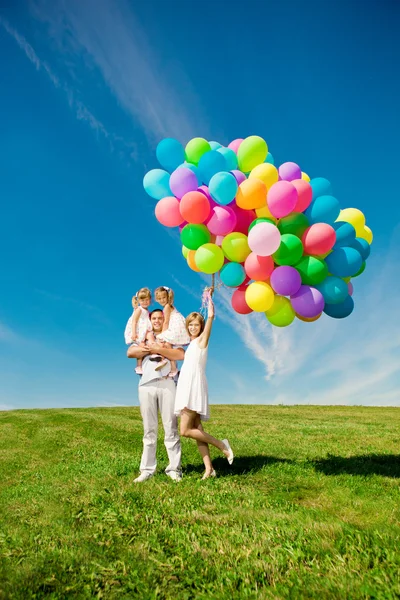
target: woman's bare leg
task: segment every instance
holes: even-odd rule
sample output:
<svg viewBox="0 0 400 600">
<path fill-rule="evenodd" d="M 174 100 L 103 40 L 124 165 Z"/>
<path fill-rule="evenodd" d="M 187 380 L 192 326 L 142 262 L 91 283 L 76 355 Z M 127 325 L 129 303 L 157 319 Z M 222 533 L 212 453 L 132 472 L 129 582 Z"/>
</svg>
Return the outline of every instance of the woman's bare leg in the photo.
<svg viewBox="0 0 400 600">
<path fill-rule="evenodd" d="M 222 441 L 217 439 L 205 432 L 203 428 L 199 429 L 195 424 L 195 420 L 198 415 L 196 412 L 186 408 L 181 411 L 180 434 L 184 437 L 188 437 L 196 440 L 196 442 L 202 442 L 206 444 L 210 444 L 216 447 L 223 452 L 225 456 L 229 456 L 229 452 Z"/>
<path fill-rule="evenodd" d="M 213 466 L 211 460 L 208 444 L 202 441 L 196 440 L 199 452 L 202 457 L 205 466 L 206 476 L 210 475 L 213 470 Z M 195 427 L 200 430 L 204 432 L 201 422 L 200 415 L 196 414 Z"/>
</svg>

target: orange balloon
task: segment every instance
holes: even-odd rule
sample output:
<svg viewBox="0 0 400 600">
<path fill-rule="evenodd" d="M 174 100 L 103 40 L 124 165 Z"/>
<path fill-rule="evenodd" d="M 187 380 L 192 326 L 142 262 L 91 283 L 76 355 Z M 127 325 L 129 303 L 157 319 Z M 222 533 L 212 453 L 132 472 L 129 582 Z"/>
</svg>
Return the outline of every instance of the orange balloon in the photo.
<svg viewBox="0 0 400 600">
<path fill-rule="evenodd" d="M 197 266 L 194 259 L 196 252 L 195 250 L 189 250 L 187 256 L 187 263 L 190 268 L 194 271 L 197 272 L 201 272 L 201 271 Z"/>
<path fill-rule="evenodd" d="M 317 320 L 321 317 L 322 313 L 314 317 L 303 317 L 296 313 L 296 317 L 300 320 L 304 322 L 313 322 Z"/>
<path fill-rule="evenodd" d="M 266 206 L 267 196 L 267 187 L 262 181 L 256 178 L 252 178 L 244 181 L 240 184 L 236 195 L 236 202 L 237 206 L 245 210 L 256 209 Z"/>
<path fill-rule="evenodd" d="M 192 191 L 186 193 L 182 198 L 179 206 L 180 212 L 184 220 L 192 224 L 201 224 L 206 220 L 210 212 L 210 205 L 207 197 L 203 193 L 196 191 Z"/>
</svg>

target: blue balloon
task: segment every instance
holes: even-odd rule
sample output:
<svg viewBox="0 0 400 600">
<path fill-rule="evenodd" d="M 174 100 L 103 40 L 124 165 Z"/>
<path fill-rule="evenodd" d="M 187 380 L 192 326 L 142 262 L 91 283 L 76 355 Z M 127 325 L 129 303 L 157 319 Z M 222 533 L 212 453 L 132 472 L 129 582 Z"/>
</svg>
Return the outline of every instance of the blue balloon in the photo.
<svg viewBox="0 0 400 600">
<path fill-rule="evenodd" d="M 267 156 L 264 162 L 267 163 L 274 165 L 275 164 L 273 155 L 269 152 L 268 152 Z"/>
<path fill-rule="evenodd" d="M 224 157 L 226 161 L 226 166 L 227 170 L 231 171 L 232 170 L 236 170 L 238 167 L 238 161 L 236 153 L 231 149 L 223 147 L 222 147 L 217 150 L 217 151 L 221 153 Z"/>
<path fill-rule="evenodd" d="M 335 230 L 336 234 L 336 240 L 334 248 L 338 247 L 347 246 L 351 246 L 353 241 L 355 240 L 356 234 L 354 227 L 351 224 L 344 221 L 337 221 L 332 225 Z"/>
<path fill-rule="evenodd" d="M 332 191 L 331 183 L 327 179 L 320 177 L 311 179 L 310 184 L 312 188 L 313 194 L 313 200 L 320 196 L 331 195 Z"/>
<path fill-rule="evenodd" d="M 329 276 L 320 284 L 315 286 L 322 294 L 324 298 L 326 304 L 337 304 L 343 302 L 349 293 L 347 283 L 342 279 L 338 277 L 333 276 Z"/>
<path fill-rule="evenodd" d="M 221 144 L 215 141 L 210 141 L 209 144 L 212 150 L 219 150 L 217 149 L 224 147 Z"/>
<path fill-rule="evenodd" d="M 171 138 L 164 138 L 158 145 L 156 151 L 156 155 L 158 160 L 162 167 L 168 171 L 173 172 L 185 159 L 185 151 L 182 145 L 178 140 Z"/>
<path fill-rule="evenodd" d="M 339 319 L 344 318 L 348 316 L 353 312 L 354 306 L 354 301 L 352 297 L 348 295 L 343 302 L 336 304 L 325 304 L 323 311 L 324 313 L 333 318 Z"/>
<path fill-rule="evenodd" d="M 356 249 L 360 254 L 364 262 L 369 257 L 370 253 L 370 246 L 366 240 L 362 238 L 357 238 L 350 244 L 349 244 L 352 248 Z"/>
<path fill-rule="evenodd" d="M 349 247 L 341 247 L 333 250 L 325 259 L 325 261 L 331 274 L 338 277 L 345 277 L 354 276 L 360 269 L 363 261 L 359 252 L 353 248 Z"/>
<path fill-rule="evenodd" d="M 230 172 L 219 172 L 212 177 L 209 183 L 209 191 L 211 196 L 214 201 L 222 205 L 230 204 L 235 198 L 238 188 L 237 180 Z"/>
<path fill-rule="evenodd" d="M 220 279 L 226 286 L 231 287 L 237 287 L 243 283 L 246 277 L 245 271 L 242 265 L 238 263 L 230 262 L 222 267 L 220 271 Z"/>
<path fill-rule="evenodd" d="M 145 174 L 143 181 L 143 185 L 146 192 L 154 199 L 159 200 L 167 196 L 173 196 L 169 186 L 170 174 L 163 170 L 159 169 L 154 169 Z"/>
<path fill-rule="evenodd" d="M 309 207 L 304 212 L 308 219 L 310 224 L 321 223 L 333 224 L 336 220 L 340 212 L 340 206 L 338 201 L 335 197 L 328 195 L 322 195 L 312 201 Z"/>
<path fill-rule="evenodd" d="M 204 184 L 208 185 L 210 180 L 215 174 L 219 172 L 228 170 L 226 166 L 226 161 L 223 155 L 219 152 L 215 150 L 212 150 L 205 153 L 200 159 L 198 166 L 199 175 L 201 180 Z"/>
</svg>

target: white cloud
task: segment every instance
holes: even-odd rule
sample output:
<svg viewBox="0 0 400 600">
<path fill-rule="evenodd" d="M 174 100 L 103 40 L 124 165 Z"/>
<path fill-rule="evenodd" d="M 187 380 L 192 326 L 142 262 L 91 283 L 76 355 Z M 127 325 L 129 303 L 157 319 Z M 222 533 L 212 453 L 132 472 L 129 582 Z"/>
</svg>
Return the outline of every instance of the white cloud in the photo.
<svg viewBox="0 0 400 600">
<path fill-rule="evenodd" d="M 191 83 L 185 74 L 177 69 L 171 70 L 167 60 L 154 55 L 151 42 L 147 38 L 130 5 L 126 0 L 86 0 L 82 2 L 78 0 L 38 0 L 33 4 L 35 16 L 47 24 L 52 38 L 60 47 L 64 55 L 71 61 L 85 61 L 88 66 L 99 71 L 108 87 L 123 109 L 141 125 L 151 140 L 172 136 L 186 141 L 196 134 L 205 135 L 204 127 L 200 130 L 195 124 L 202 122 L 197 100 L 193 92 Z M 188 105 L 184 106 L 181 100 L 182 95 L 186 98 Z"/>
</svg>

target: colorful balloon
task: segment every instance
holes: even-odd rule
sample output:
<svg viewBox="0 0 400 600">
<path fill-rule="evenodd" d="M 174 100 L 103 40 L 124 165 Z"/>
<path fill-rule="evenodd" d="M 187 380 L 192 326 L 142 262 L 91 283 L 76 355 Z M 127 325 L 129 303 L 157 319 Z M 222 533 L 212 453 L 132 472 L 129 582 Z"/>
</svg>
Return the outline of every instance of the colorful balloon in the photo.
<svg viewBox="0 0 400 600">
<path fill-rule="evenodd" d="M 170 174 L 163 170 L 159 169 L 153 169 L 144 175 L 143 184 L 144 188 L 148 195 L 157 200 L 160 200 L 165 197 L 173 195 L 170 188 L 169 184 L 170 178 Z"/>
<path fill-rule="evenodd" d="M 297 203 L 298 197 L 297 191 L 293 184 L 287 181 L 278 181 L 268 190 L 267 199 L 267 205 L 272 215 L 277 218 L 285 217 L 293 211 Z"/>
<path fill-rule="evenodd" d="M 267 163 L 263 163 L 253 168 L 249 175 L 249 179 L 257 178 L 263 182 L 268 190 L 274 184 L 278 182 L 279 176 L 278 171 L 274 165 Z"/>
<path fill-rule="evenodd" d="M 278 224 L 278 228 L 282 234 L 291 234 L 301 238 L 305 230 L 309 227 L 309 223 L 307 217 L 301 213 L 293 212 L 293 213 L 281 219 Z"/>
<path fill-rule="evenodd" d="M 180 212 L 180 204 L 178 200 L 174 197 L 169 196 L 160 200 L 157 204 L 155 208 L 155 214 L 158 221 L 163 225 L 169 227 L 174 227 L 178 226 L 183 223 L 184 219 Z"/>
<path fill-rule="evenodd" d="M 238 185 L 239 185 L 244 181 L 247 179 L 245 174 L 238 170 L 235 169 L 229 172 L 234 176 L 236 180 Z"/>
<path fill-rule="evenodd" d="M 188 224 L 181 230 L 181 241 L 184 246 L 191 250 L 196 250 L 202 245 L 210 242 L 211 235 L 209 231 L 205 225 L 201 224 Z"/>
<path fill-rule="evenodd" d="M 328 275 L 328 268 L 326 262 L 322 259 L 311 256 L 305 256 L 295 265 L 297 269 L 301 276 L 302 283 L 307 285 L 316 286 L 321 283 Z"/>
<path fill-rule="evenodd" d="M 185 259 L 187 259 L 188 255 L 188 254 L 190 251 L 189 249 L 184 246 L 182 246 L 182 254 Z"/>
<path fill-rule="evenodd" d="M 290 296 L 295 294 L 299 290 L 302 283 L 301 277 L 298 271 L 294 267 L 288 266 L 279 266 L 271 273 L 270 282 L 271 286 L 278 295 L 285 296 Z"/>
<path fill-rule="evenodd" d="M 198 166 L 199 175 L 201 180 L 204 184 L 208 185 L 212 177 L 217 173 L 227 170 L 226 166 L 226 162 L 224 157 L 221 153 L 216 150 L 211 150 L 202 155 L 199 161 Z"/>
<path fill-rule="evenodd" d="M 214 201 L 222 205 L 226 205 L 233 201 L 238 189 L 238 185 L 234 175 L 228 172 L 219 172 L 212 177 L 209 183 L 209 192 Z"/>
<path fill-rule="evenodd" d="M 245 173 L 249 172 L 256 166 L 264 162 L 268 153 L 268 147 L 266 142 L 260 136 L 250 136 L 242 141 L 237 151 L 239 169 Z"/>
<path fill-rule="evenodd" d="M 246 277 L 245 271 L 242 265 L 238 263 L 234 262 L 229 262 L 222 266 L 220 273 L 220 278 L 223 284 L 229 287 L 237 287 L 241 285 L 245 281 Z"/>
<path fill-rule="evenodd" d="M 305 254 L 314 255 L 320 255 L 325 254 L 334 247 L 336 239 L 336 233 L 333 227 L 325 223 L 317 223 L 310 226 L 303 234 L 301 239 L 302 241 Z"/>
<path fill-rule="evenodd" d="M 365 225 L 365 217 L 363 213 L 359 209 L 351 208 L 341 209 L 337 220 L 348 222 L 353 226 L 356 231 L 357 235 L 363 232 Z"/>
<path fill-rule="evenodd" d="M 249 232 L 248 241 L 250 249 L 259 256 L 271 256 L 279 247 L 281 240 L 281 236 L 277 227 L 270 223 L 265 222 L 256 224 Z"/>
<path fill-rule="evenodd" d="M 276 225 L 276 220 L 273 218 L 261 217 L 256 219 L 249 225 L 248 231 L 249 229 L 249 233 L 250 231 L 255 225 L 259 223 L 266 222 L 271 224 Z"/>
<path fill-rule="evenodd" d="M 279 221 L 272 215 L 267 205 L 264 206 L 256 209 L 255 210 L 257 217 L 262 218 L 267 217 L 265 218 L 271 219 L 275 224 Z"/>
<path fill-rule="evenodd" d="M 360 268 L 353 276 L 354 278 L 357 277 L 363 273 L 366 267 L 366 262 L 363 262 Z"/>
<path fill-rule="evenodd" d="M 294 208 L 294 212 L 299 213 L 303 212 L 308 208 L 311 203 L 312 199 L 312 189 L 310 183 L 302 179 L 296 179 L 291 182 L 296 189 L 298 196 L 297 202 Z"/>
<path fill-rule="evenodd" d="M 265 282 L 256 281 L 250 284 L 247 288 L 245 294 L 245 299 L 247 304 L 250 308 L 256 312 L 264 312 L 271 308 L 273 304 L 274 300 L 274 293 L 270 285 Z"/>
<path fill-rule="evenodd" d="M 233 232 L 225 236 L 224 240 L 222 242 L 222 249 L 227 259 L 233 262 L 243 263 L 251 251 L 248 244 L 248 240 L 247 236 L 242 233 L 237 232 Z"/>
<path fill-rule="evenodd" d="M 351 224 L 344 221 L 337 221 L 332 225 L 336 233 L 336 238 L 335 247 L 350 246 L 355 239 L 356 235 L 355 229 Z"/>
<path fill-rule="evenodd" d="M 212 234 L 219 236 L 223 236 L 234 231 L 237 221 L 237 217 L 233 209 L 228 206 L 223 206 L 217 205 L 211 208 L 210 215 L 206 223 L 209 230 Z"/>
<path fill-rule="evenodd" d="M 242 315 L 249 314 L 254 311 L 247 304 L 245 299 L 246 291 L 246 287 L 243 289 L 240 288 L 234 292 L 231 299 L 231 303 L 233 308 L 237 313 Z"/>
<path fill-rule="evenodd" d="M 316 287 L 322 294 L 324 298 L 326 304 L 337 304 L 343 302 L 349 293 L 348 288 L 348 284 L 342 279 L 338 277 L 333 276 L 329 276 Z"/>
<path fill-rule="evenodd" d="M 296 313 L 302 317 L 309 318 L 315 317 L 323 311 L 325 304 L 324 299 L 320 291 L 313 287 L 302 285 L 297 293 L 291 296 L 291 303 Z"/>
<path fill-rule="evenodd" d="M 373 234 L 371 229 L 367 226 L 365 226 L 362 232 L 359 233 L 358 236 L 364 239 L 370 244 L 372 244 L 373 238 Z"/>
<path fill-rule="evenodd" d="M 181 199 L 186 193 L 197 190 L 199 183 L 198 179 L 196 175 L 191 169 L 184 167 L 178 167 L 171 175 L 169 184 L 172 192 L 177 198 Z"/>
<path fill-rule="evenodd" d="M 276 295 L 272 307 L 265 312 L 266 317 L 271 324 L 278 327 L 285 327 L 289 325 L 294 321 L 295 317 L 295 312 L 289 299 L 282 296 Z"/>
<path fill-rule="evenodd" d="M 243 181 L 239 186 L 236 195 L 236 203 L 238 207 L 247 210 L 260 208 L 266 205 L 267 189 L 264 183 L 260 179 L 254 178 Z"/>
<path fill-rule="evenodd" d="M 218 143 L 220 142 L 213 141 L 209 141 L 210 148 L 213 150 L 217 150 L 221 148 L 223 148 L 222 144 Z"/>
<path fill-rule="evenodd" d="M 351 314 L 354 308 L 354 301 L 352 297 L 348 295 L 343 302 L 335 304 L 326 304 L 324 308 L 324 313 L 333 318 L 339 319 L 347 317 Z"/>
<path fill-rule="evenodd" d="M 234 140 L 228 145 L 229 150 L 230 149 L 231 149 L 237 154 L 239 148 L 241 144 L 244 140 L 241 138 Z"/>
<path fill-rule="evenodd" d="M 292 234 L 282 234 L 280 244 L 276 252 L 273 254 L 273 258 L 276 264 L 282 266 L 291 266 L 296 264 L 301 258 L 303 254 L 303 246 L 301 240 L 296 236 Z"/>
<path fill-rule="evenodd" d="M 209 142 L 203 138 L 194 138 L 190 140 L 186 146 L 185 151 L 186 161 L 197 165 L 204 154 L 210 151 L 211 149 Z"/>
<path fill-rule="evenodd" d="M 196 251 L 194 250 L 188 250 L 187 257 L 187 263 L 190 268 L 194 271 L 197 272 L 201 272 L 201 271 L 197 266 L 195 261 L 195 257 Z"/>
<path fill-rule="evenodd" d="M 267 163 L 274 165 L 275 162 L 274 159 L 273 155 L 269 152 L 268 151 L 265 161 Z"/>
<path fill-rule="evenodd" d="M 361 256 L 363 261 L 366 261 L 370 254 L 370 246 L 366 240 L 362 238 L 357 237 L 353 241 L 349 246 L 355 249 L 359 252 Z"/>
<path fill-rule="evenodd" d="M 259 256 L 253 252 L 246 258 L 244 265 L 245 271 L 249 278 L 258 281 L 265 281 L 270 278 L 271 275 L 274 270 L 274 263 L 273 259 L 269 256 Z"/>
<path fill-rule="evenodd" d="M 197 267 L 204 273 L 208 274 L 212 274 L 218 272 L 222 267 L 224 263 L 224 255 L 221 248 L 215 244 L 211 243 L 206 243 L 197 249 L 195 256 L 195 262 Z"/>
<path fill-rule="evenodd" d="M 316 198 L 305 211 L 305 214 L 311 224 L 318 223 L 324 223 L 333 224 L 337 219 L 340 212 L 340 208 L 338 200 L 332 196 L 324 195 Z"/>
<path fill-rule="evenodd" d="M 311 180 L 308 174 L 304 172 L 302 172 L 301 177 L 301 179 L 307 182 L 310 182 Z"/>
<path fill-rule="evenodd" d="M 327 256 L 325 260 L 330 273 L 338 277 L 352 277 L 358 272 L 362 264 L 362 258 L 359 252 L 353 248 L 349 247 L 342 247 L 334 250 Z"/>
<path fill-rule="evenodd" d="M 289 181 L 297 180 L 301 179 L 301 169 L 296 163 L 292 162 L 287 162 L 282 164 L 279 168 L 279 176 L 282 180 Z"/>
<path fill-rule="evenodd" d="M 237 219 L 237 223 L 235 229 L 238 232 L 243 233 L 247 235 L 250 224 L 256 219 L 256 213 L 252 210 L 247 210 L 239 208 L 237 205 L 233 204 L 232 207 L 236 215 Z"/>
<path fill-rule="evenodd" d="M 210 205 L 206 196 L 202 193 L 198 191 L 193 191 L 185 194 L 182 198 L 180 204 L 180 212 L 184 220 L 185 220 L 189 223 L 196 224 L 203 223 L 208 217 L 210 213 Z"/>
<path fill-rule="evenodd" d="M 177 168 L 185 161 L 185 151 L 182 145 L 178 140 L 171 138 L 162 139 L 157 146 L 156 153 L 157 159 L 163 168 L 164 169 L 170 172 L 174 171 Z"/>
<path fill-rule="evenodd" d="M 327 179 L 320 177 L 311 179 L 310 184 L 312 188 L 313 192 L 313 201 L 320 196 L 331 195 L 332 191 L 331 183 Z"/>
<path fill-rule="evenodd" d="M 226 167 L 229 171 L 236 170 L 238 166 L 238 161 L 236 153 L 232 149 L 223 147 L 219 147 L 217 151 L 221 153 L 225 159 L 226 163 Z"/>
</svg>

